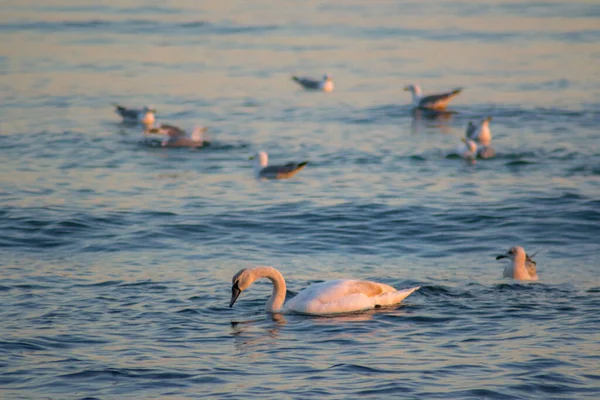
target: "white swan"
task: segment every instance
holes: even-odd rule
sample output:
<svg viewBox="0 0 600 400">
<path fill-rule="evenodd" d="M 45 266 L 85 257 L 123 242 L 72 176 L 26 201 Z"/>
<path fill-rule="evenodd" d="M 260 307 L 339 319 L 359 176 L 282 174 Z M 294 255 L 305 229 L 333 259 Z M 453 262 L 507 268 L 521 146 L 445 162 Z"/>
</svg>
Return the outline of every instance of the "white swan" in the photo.
<svg viewBox="0 0 600 400">
<path fill-rule="evenodd" d="M 507 277 L 519 280 L 538 280 L 536 269 L 536 263 L 529 257 L 521 246 L 514 246 L 506 253 L 496 257 L 497 260 L 505 258 L 512 260 L 512 263 L 504 268 L 503 277 Z"/>
<path fill-rule="evenodd" d="M 377 307 L 397 304 L 419 288 L 415 287 L 401 290 L 397 290 L 391 286 L 384 284 L 369 281 L 353 280 L 334 280 L 313 284 L 301 291 L 284 305 L 286 293 L 286 283 L 281 273 L 276 268 L 265 266 L 261 266 L 250 269 L 243 269 L 234 275 L 232 279 L 232 292 L 230 307 L 235 303 L 241 292 L 250 286 L 256 279 L 267 278 L 273 282 L 273 291 L 266 305 L 266 311 L 272 313 L 297 313 L 313 315 L 327 315 L 367 310 Z"/>
</svg>

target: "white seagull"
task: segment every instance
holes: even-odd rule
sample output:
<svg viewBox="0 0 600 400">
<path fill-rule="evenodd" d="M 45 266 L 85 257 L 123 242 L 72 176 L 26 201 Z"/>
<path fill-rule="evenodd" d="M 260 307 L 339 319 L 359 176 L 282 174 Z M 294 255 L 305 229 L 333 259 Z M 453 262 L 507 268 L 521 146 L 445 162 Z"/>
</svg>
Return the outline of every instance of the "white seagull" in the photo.
<svg viewBox="0 0 600 400">
<path fill-rule="evenodd" d="M 410 84 L 403 89 L 406 91 L 410 91 L 412 95 L 412 103 L 414 108 L 433 110 L 444 110 L 447 106 L 450 100 L 461 92 L 463 88 L 458 88 L 446 93 L 423 96 L 421 88 L 416 84 Z"/>
<path fill-rule="evenodd" d="M 267 278 L 273 283 L 273 291 L 266 305 L 266 311 L 270 313 L 298 313 L 312 315 L 328 315 L 368 310 L 378 307 L 395 305 L 400 303 L 408 296 L 420 287 L 415 287 L 401 290 L 397 290 L 393 287 L 385 284 L 375 282 L 358 280 L 334 280 L 313 284 L 301 291 L 284 305 L 286 293 L 286 283 L 281 273 L 276 268 L 265 266 L 261 266 L 249 269 L 243 269 L 234 275 L 232 279 L 232 293 L 229 306 L 232 307 L 243 290 L 247 289 L 256 279 Z"/>
<path fill-rule="evenodd" d="M 309 161 L 299 162 L 301 163 L 292 162 L 282 165 L 276 165 L 268 166 L 268 156 L 266 152 L 262 151 L 251 157 L 250 160 L 254 160 L 254 170 L 257 178 L 276 179 L 281 179 L 290 178 L 305 167 Z"/>
<path fill-rule="evenodd" d="M 538 280 L 535 261 L 531 260 L 533 256 L 529 257 L 521 246 L 514 246 L 506 253 L 496 257 L 497 260 L 505 258 L 508 258 L 513 262 L 505 268 L 503 272 L 503 277 L 507 277 L 519 280 Z"/>
<path fill-rule="evenodd" d="M 204 140 L 203 135 L 208 129 L 204 127 L 196 127 L 189 136 L 186 131 L 176 126 L 167 124 L 162 124 L 157 128 L 149 128 L 143 133 L 148 134 L 155 134 L 168 136 L 168 139 L 166 139 L 161 142 L 161 146 L 166 147 L 190 147 L 194 148 L 203 147 L 210 145 L 209 141 Z"/>
<path fill-rule="evenodd" d="M 468 139 L 474 140 L 480 143 L 485 146 L 489 146 L 491 141 L 492 136 L 490 131 L 489 124 L 493 117 L 489 116 L 483 119 L 477 125 L 470 120 L 466 128 L 465 137 Z"/>
<path fill-rule="evenodd" d="M 292 80 L 293 80 L 302 86 L 303 88 L 311 90 L 320 90 L 326 92 L 331 92 L 334 88 L 334 84 L 332 78 L 326 73 L 321 80 L 319 80 L 308 78 L 292 76 Z"/>
</svg>

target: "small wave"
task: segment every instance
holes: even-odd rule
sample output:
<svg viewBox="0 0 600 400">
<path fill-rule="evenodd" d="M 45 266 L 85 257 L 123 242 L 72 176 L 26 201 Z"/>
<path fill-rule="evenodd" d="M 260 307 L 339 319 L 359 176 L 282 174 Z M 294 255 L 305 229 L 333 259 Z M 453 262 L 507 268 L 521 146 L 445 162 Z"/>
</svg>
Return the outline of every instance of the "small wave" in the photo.
<svg viewBox="0 0 600 400">
<path fill-rule="evenodd" d="M 362 374 L 371 375 L 371 374 L 390 373 L 390 370 L 386 370 L 379 368 L 370 367 L 357 364 L 350 364 L 343 363 L 339 364 L 336 364 L 327 368 L 329 370 L 339 370 L 347 372 Z"/>
</svg>

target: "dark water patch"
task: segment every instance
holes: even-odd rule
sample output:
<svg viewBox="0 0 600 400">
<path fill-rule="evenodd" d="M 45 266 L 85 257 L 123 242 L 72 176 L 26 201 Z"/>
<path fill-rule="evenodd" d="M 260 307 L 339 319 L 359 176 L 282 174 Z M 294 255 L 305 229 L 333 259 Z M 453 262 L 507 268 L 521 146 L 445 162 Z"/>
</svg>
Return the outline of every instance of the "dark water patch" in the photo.
<svg viewBox="0 0 600 400">
<path fill-rule="evenodd" d="M 55 33 L 62 32 L 66 33 L 75 32 L 83 33 L 92 32 L 101 34 L 108 32 L 135 35 L 143 34 L 148 35 L 171 35 L 192 34 L 217 35 L 266 34 L 280 28 L 275 25 L 239 25 L 231 23 L 227 24 L 216 24 L 205 21 L 174 22 L 140 19 L 112 20 L 103 19 L 92 19 L 86 20 L 40 21 L 24 21 L 0 23 L 0 32 L 50 32 Z"/>
<path fill-rule="evenodd" d="M 109 281 L 104 281 L 95 283 L 85 284 L 78 284 L 71 286 L 74 288 L 87 288 L 102 287 L 106 287 L 122 285 L 124 281 L 116 280 L 107 280 Z"/>
</svg>

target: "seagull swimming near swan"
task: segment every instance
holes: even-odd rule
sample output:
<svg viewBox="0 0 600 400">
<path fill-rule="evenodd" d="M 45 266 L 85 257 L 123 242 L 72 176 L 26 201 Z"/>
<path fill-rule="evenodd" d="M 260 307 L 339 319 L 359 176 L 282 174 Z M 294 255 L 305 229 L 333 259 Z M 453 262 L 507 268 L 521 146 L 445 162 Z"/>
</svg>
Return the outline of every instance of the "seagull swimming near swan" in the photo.
<svg viewBox="0 0 600 400">
<path fill-rule="evenodd" d="M 321 90 L 325 92 L 331 92 L 334 88 L 334 84 L 332 78 L 326 73 L 321 80 L 316 80 L 316 79 L 292 76 L 292 79 L 304 88 L 310 90 Z"/>
<path fill-rule="evenodd" d="M 470 120 L 466 128 L 465 137 L 468 139 L 474 140 L 480 143 L 485 146 L 489 146 L 491 141 L 492 136 L 490 131 L 489 124 L 493 117 L 489 116 L 483 119 L 477 125 Z"/>
<path fill-rule="evenodd" d="M 281 179 L 290 178 L 305 167 L 309 161 L 299 162 L 301 163 L 292 162 L 282 165 L 268 165 L 268 156 L 266 152 L 262 151 L 251 157 L 250 160 L 254 160 L 254 171 L 257 178 L 276 179 Z"/>
<path fill-rule="evenodd" d="M 408 296 L 420 287 L 415 287 L 401 290 L 397 290 L 391 286 L 376 282 L 357 280 L 332 280 L 310 285 L 284 304 L 286 292 L 286 283 L 281 273 L 276 268 L 265 266 L 261 266 L 253 268 L 241 270 L 232 277 L 232 294 L 229 306 L 232 307 L 242 292 L 258 279 L 267 277 L 273 284 L 273 291 L 266 304 L 266 311 L 270 313 L 298 313 L 312 315 L 329 315 L 367 310 L 383 306 L 389 306 L 401 303 Z"/>
<path fill-rule="evenodd" d="M 115 108 L 115 112 L 120 115 L 123 119 L 123 123 L 141 123 L 148 126 L 153 124 L 155 120 L 156 109 L 155 109 L 150 106 L 145 106 L 141 109 L 132 109 L 121 106 L 117 104 L 113 104 Z"/>
<path fill-rule="evenodd" d="M 410 91 L 412 95 L 412 104 L 414 108 L 432 110 L 444 110 L 452 98 L 459 94 L 462 90 L 462 88 L 458 88 L 446 93 L 423 96 L 420 86 L 416 84 L 410 84 L 403 89 L 406 91 Z"/>
<path fill-rule="evenodd" d="M 514 246 L 505 254 L 497 256 L 496 260 L 507 258 L 513 262 L 505 268 L 503 272 L 503 277 L 512 278 L 518 280 L 538 280 L 535 261 L 532 258 L 535 254 L 529 258 L 522 246 Z"/>
<path fill-rule="evenodd" d="M 160 145 L 163 147 L 188 147 L 195 148 L 207 146 L 211 143 L 203 139 L 203 135 L 208 129 L 204 127 L 196 127 L 189 136 L 186 131 L 176 126 L 167 124 L 161 124 L 158 128 L 148 128 L 144 133 L 149 134 L 168 135 L 168 139 L 163 140 Z"/>
</svg>

